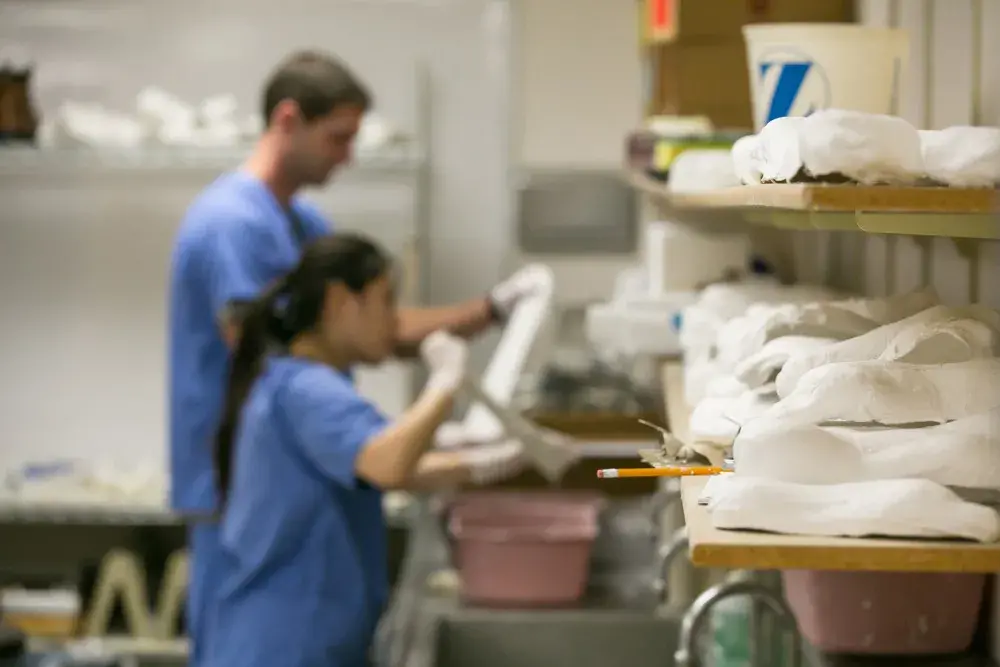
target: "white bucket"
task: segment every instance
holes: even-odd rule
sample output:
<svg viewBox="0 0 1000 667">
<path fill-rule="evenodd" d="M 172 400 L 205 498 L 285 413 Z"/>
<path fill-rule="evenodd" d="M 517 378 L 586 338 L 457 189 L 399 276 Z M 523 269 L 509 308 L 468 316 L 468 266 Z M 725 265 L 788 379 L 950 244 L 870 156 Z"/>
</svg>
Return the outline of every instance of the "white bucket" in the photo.
<svg viewBox="0 0 1000 667">
<path fill-rule="evenodd" d="M 832 108 L 880 114 L 897 114 L 902 72 L 908 58 L 909 40 L 904 30 L 845 24 L 750 24 L 743 29 L 747 50 L 755 127 L 757 131 L 776 117 L 807 115 L 818 110 Z"/>
</svg>

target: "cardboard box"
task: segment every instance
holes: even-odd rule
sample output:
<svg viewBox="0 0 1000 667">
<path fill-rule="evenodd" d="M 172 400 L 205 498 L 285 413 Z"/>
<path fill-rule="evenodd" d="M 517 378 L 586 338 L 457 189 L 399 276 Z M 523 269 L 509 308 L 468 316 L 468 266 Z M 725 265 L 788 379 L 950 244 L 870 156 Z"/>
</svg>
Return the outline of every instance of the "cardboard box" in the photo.
<svg viewBox="0 0 1000 667">
<path fill-rule="evenodd" d="M 854 0 L 670 0 L 666 4 L 668 11 L 672 14 L 673 28 L 666 32 L 670 41 L 688 41 L 692 39 L 740 38 L 742 25 L 753 23 L 788 22 L 854 22 Z M 656 13 L 653 8 L 659 0 L 641 0 L 640 7 L 640 24 L 644 43 L 651 41 L 650 21 Z"/>
<path fill-rule="evenodd" d="M 753 124 L 746 56 L 742 27 L 747 24 L 794 22 L 852 22 L 854 18 L 854 0 L 642 0 L 638 13 L 644 54 L 651 73 L 647 102 L 647 115 L 706 115 L 721 129 L 750 129 Z M 662 39 L 651 44 L 653 20 L 663 20 L 664 11 L 670 16 L 666 25 L 657 26 Z"/>
<path fill-rule="evenodd" d="M 744 41 L 740 38 L 693 42 L 676 42 L 650 46 L 647 55 L 651 69 L 653 89 L 650 102 L 649 115 L 707 115 L 718 129 L 750 129 L 753 125 L 746 51 Z"/>
</svg>

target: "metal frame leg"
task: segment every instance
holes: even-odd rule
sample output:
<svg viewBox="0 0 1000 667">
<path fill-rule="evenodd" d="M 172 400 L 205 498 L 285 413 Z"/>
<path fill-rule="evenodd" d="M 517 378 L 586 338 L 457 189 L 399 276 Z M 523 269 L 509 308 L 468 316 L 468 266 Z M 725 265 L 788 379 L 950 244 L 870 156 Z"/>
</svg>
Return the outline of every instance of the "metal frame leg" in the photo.
<svg viewBox="0 0 1000 667">
<path fill-rule="evenodd" d="M 709 613 L 716 604 L 730 597 L 747 596 L 760 605 L 760 610 L 781 620 L 787 630 L 791 632 L 795 639 L 788 667 L 801 667 L 801 642 L 794 616 L 782 597 L 767 587 L 759 583 L 747 581 L 729 581 L 708 589 L 697 598 L 683 617 L 675 660 L 676 667 L 700 667 L 701 662 L 697 654 L 696 641 L 709 617 Z M 764 627 L 751 620 L 751 633 L 749 638 L 752 659 L 758 661 L 764 656 L 757 645 Z M 768 664 L 754 661 L 755 666 Z M 766 614 L 757 614 L 758 621 Z M 771 643 L 772 635 L 765 644 Z"/>
</svg>

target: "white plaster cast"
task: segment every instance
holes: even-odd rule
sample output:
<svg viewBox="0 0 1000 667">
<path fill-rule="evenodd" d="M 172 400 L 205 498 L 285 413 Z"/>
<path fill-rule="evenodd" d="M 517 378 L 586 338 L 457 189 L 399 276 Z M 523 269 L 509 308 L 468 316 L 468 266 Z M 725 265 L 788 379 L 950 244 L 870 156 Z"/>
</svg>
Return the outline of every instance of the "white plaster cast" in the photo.
<svg viewBox="0 0 1000 667">
<path fill-rule="evenodd" d="M 995 354 L 997 336 L 1000 331 L 1000 311 L 980 305 L 958 307 L 934 306 L 909 317 L 873 330 L 867 333 L 818 350 L 798 352 L 787 361 L 776 378 L 778 394 L 782 397 L 788 396 L 804 374 L 823 365 L 840 362 L 874 360 L 895 360 L 916 363 L 940 363 L 957 362 Z"/>
<path fill-rule="evenodd" d="M 961 538 L 992 543 L 1000 537 L 1000 517 L 990 508 L 964 501 L 946 487 L 931 481 L 918 479 L 896 479 L 829 485 L 804 485 L 733 474 L 718 477 L 713 484 L 709 506 L 712 525 L 719 529 L 748 529 L 798 535 L 855 537 L 880 536 L 923 538 Z"/>
</svg>

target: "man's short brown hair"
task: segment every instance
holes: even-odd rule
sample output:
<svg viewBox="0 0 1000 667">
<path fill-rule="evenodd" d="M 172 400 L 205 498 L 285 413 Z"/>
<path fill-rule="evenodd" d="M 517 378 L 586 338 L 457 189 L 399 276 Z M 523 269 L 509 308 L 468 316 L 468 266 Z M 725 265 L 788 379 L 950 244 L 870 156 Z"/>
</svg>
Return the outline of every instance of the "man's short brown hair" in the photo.
<svg viewBox="0 0 1000 667">
<path fill-rule="evenodd" d="M 338 107 L 352 106 L 367 110 L 371 105 L 371 96 L 367 89 L 343 63 L 333 56 L 322 52 L 310 50 L 296 52 L 282 61 L 269 77 L 264 89 L 263 104 L 264 122 L 268 125 L 275 109 L 282 100 L 292 100 L 298 105 L 306 121 L 310 121 L 328 114 Z"/>
</svg>

